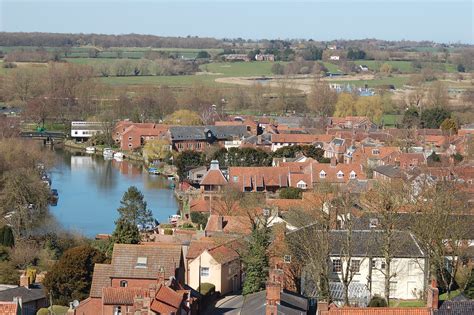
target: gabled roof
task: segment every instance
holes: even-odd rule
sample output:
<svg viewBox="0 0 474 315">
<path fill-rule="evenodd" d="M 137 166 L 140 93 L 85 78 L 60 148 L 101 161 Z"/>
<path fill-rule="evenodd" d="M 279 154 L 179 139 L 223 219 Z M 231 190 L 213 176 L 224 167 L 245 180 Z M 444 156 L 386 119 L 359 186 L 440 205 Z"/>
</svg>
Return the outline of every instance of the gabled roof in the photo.
<svg viewBox="0 0 474 315">
<path fill-rule="evenodd" d="M 29 288 L 21 286 L 0 291 L 0 301 L 9 302 L 13 301 L 14 297 L 21 297 L 24 304 L 29 302 L 41 300 L 46 298 L 46 294 L 44 289 L 41 284 L 34 284 Z"/>
<path fill-rule="evenodd" d="M 151 304 L 150 309 L 155 312 L 159 314 L 168 314 L 175 313 L 179 310 L 181 305 L 183 301 L 183 294 L 175 291 L 167 286 L 161 285 L 158 289 L 154 299 Z"/>
<path fill-rule="evenodd" d="M 221 230 L 218 229 L 218 221 L 219 215 L 211 215 L 208 220 L 205 230 L 207 232 L 219 232 L 231 234 L 251 234 L 251 224 L 250 219 L 246 216 L 223 216 L 223 229 Z"/>
<path fill-rule="evenodd" d="M 220 245 L 218 246 L 207 250 L 210 255 L 220 264 L 224 264 L 231 261 L 238 259 L 240 257 L 238 253 L 233 249 L 224 245 Z"/>
<path fill-rule="evenodd" d="M 91 286 L 90 295 L 92 297 L 102 297 L 102 288 L 111 286 L 111 277 L 113 273 L 113 267 L 109 264 L 95 264 L 94 267 L 93 277 Z"/>
</svg>

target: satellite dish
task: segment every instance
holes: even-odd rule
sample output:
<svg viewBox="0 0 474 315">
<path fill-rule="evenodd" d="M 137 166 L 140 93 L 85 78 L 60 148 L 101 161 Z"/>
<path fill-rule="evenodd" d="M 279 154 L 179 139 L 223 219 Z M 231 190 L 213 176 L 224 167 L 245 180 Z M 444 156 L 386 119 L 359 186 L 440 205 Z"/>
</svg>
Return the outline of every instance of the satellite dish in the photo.
<svg viewBox="0 0 474 315">
<path fill-rule="evenodd" d="M 73 304 L 74 308 L 78 307 L 79 305 L 79 301 L 78 300 L 74 300 L 72 304 Z"/>
</svg>

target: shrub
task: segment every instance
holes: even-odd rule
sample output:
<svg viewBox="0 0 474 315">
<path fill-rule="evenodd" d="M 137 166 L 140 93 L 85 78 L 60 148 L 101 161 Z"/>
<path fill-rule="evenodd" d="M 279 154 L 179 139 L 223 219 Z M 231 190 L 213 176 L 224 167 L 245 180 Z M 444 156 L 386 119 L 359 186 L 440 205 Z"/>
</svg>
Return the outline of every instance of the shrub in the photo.
<svg viewBox="0 0 474 315">
<path fill-rule="evenodd" d="M 165 224 L 160 224 L 160 227 L 164 229 L 173 228 L 174 226 L 173 224 L 167 223 L 163 223 Z"/>
<path fill-rule="evenodd" d="M 195 226 L 191 223 L 183 223 L 185 224 L 181 225 L 181 228 L 188 229 L 193 229 L 194 227 Z"/>
<path fill-rule="evenodd" d="M 368 305 L 370 307 L 387 307 L 387 303 L 385 299 L 383 297 L 376 295 L 374 295 L 370 301 Z"/>
<path fill-rule="evenodd" d="M 208 213 L 195 212 L 191 212 L 191 221 L 201 227 L 204 228 L 207 224 L 208 219 L 209 215 Z"/>
<path fill-rule="evenodd" d="M 301 199 L 302 195 L 302 190 L 299 188 L 290 187 L 286 188 L 280 189 L 279 194 L 280 198 L 285 199 Z"/>
<path fill-rule="evenodd" d="M 212 294 L 215 293 L 215 285 L 210 283 L 201 283 L 201 284 L 198 288 L 198 293 L 199 291 L 202 295 L 207 296 Z"/>
<path fill-rule="evenodd" d="M 464 295 L 471 299 L 474 299 L 474 271 L 471 270 L 471 273 L 464 290 Z"/>
<path fill-rule="evenodd" d="M 173 235 L 173 230 L 171 229 L 165 229 L 164 231 L 164 235 Z"/>
<path fill-rule="evenodd" d="M 15 68 L 17 67 L 16 63 L 10 62 L 6 62 L 4 63 L 3 64 L 3 68 Z"/>
<path fill-rule="evenodd" d="M 53 305 L 52 308 L 53 314 L 58 315 L 66 315 L 68 310 L 68 307 L 59 305 Z M 37 315 L 49 315 L 50 313 L 50 307 L 46 308 L 42 308 L 38 310 Z"/>
</svg>

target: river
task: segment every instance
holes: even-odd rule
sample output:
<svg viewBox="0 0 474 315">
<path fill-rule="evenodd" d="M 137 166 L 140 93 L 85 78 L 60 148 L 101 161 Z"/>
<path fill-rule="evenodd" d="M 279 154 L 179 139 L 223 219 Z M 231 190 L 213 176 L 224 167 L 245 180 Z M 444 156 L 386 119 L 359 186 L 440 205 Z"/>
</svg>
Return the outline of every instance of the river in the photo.
<svg viewBox="0 0 474 315">
<path fill-rule="evenodd" d="M 57 206 L 51 206 L 50 210 L 64 229 L 80 233 L 91 238 L 99 233 L 111 233 L 115 226 L 114 222 L 118 216 L 117 209 L 120 205 L 120 200 L 129 186 L 136 186 L 143 194 L 150 210 L 151 209 L 155 218 L 160 222 L 165 222 L 170 215 L 177 213 L 178 205 L 173 192 L 169 187 L 169 181 L 163 177 L 146 173 L 141 165 L 134 162 L 124 161 L 120 162 L 113 160 L 104 160 L 102 156 L 88 155 L 84 153 L 70 151 L 66 149 L 56 149 L 58 160 L 55 166 L 50 172 L 52 180 L 52 188 L 57 189 L 59 194 L 59 200 Z"/>
</svg>

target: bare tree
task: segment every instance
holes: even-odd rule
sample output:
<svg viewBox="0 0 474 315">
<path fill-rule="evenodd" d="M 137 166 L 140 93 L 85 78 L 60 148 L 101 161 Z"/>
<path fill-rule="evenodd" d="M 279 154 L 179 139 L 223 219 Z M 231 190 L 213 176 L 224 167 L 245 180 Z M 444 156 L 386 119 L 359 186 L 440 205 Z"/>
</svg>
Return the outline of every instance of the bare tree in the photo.
<svg viewBox="0 0 474 315">
<path fill-rule="evenodd" d="M 307 107 L 313 112 L 321 116 L 327 117 L 332 116 L 335 110 L 335 105 L 337 102 L 337 93 L 331 89 L 328 83 L 319 81 L 315 81 L 311 87 L 311 91 L 307 98 Z"/>
</svg>

